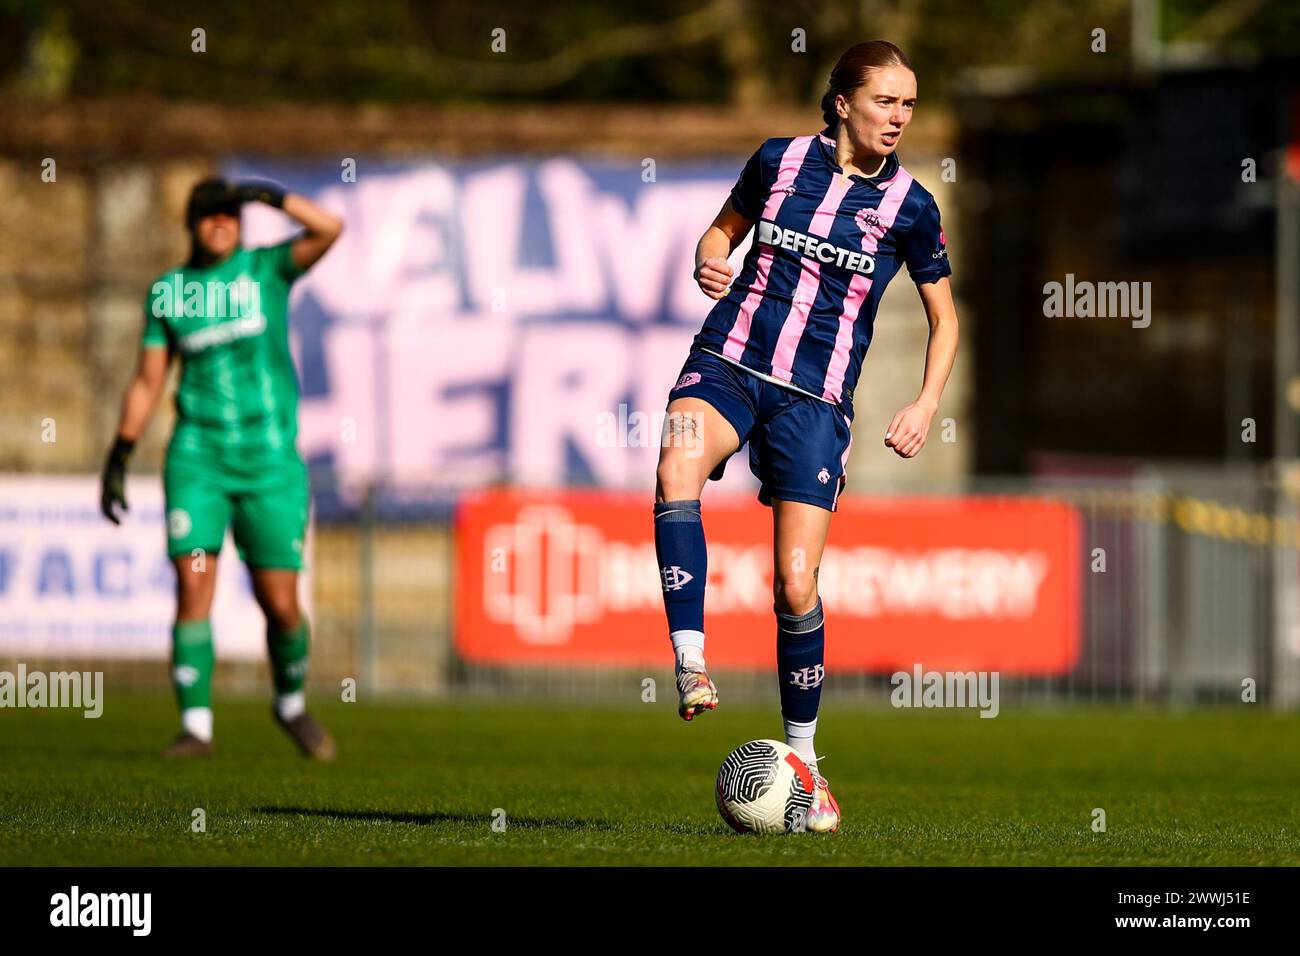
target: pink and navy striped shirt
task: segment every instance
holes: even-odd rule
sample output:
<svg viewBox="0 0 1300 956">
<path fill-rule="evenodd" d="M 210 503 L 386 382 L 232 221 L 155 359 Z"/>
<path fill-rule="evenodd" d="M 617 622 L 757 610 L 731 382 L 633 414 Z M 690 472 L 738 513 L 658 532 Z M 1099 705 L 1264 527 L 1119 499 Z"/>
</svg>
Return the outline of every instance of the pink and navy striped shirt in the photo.
<svg viewBox="0 0 1300 956">
<path fill-rule="evenodd" d="M 853 175 L 846 180 L 836 162 L 830 128 L 817 135 L 768 139 L 750 158 L 731 193 L 731 203 L 739 215 L 755 221 L 756 236 L 729 294 L 715 304 L 691 347 L 715 353 L 751 371 L 841 407 L 853 418 L 852 396 L 871 337 L 878 304 L 888 283 L 904 261 L 915 283 L 933 282 L 952 273 L 935 200 L 890 153 L 880 174 L 871 178 Z"/>
</svg>

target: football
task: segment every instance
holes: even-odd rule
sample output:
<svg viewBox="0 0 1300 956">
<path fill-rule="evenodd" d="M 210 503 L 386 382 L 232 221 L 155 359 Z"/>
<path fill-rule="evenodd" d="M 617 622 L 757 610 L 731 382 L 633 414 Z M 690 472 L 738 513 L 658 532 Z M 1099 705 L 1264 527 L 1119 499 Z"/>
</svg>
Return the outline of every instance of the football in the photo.
<svg viewBox="0 0 1300 956">
<path fill-rule="evenodd" d="M 791 747 L 775 740 L 763 739 L 747 742 L 730 753 L 723 762 L 717 777 L 715 795 L 721 816 L 736 832 L 761 834 L 804 832 L 813 796 L 812 775 L 807 765 Z"/>
</svg>

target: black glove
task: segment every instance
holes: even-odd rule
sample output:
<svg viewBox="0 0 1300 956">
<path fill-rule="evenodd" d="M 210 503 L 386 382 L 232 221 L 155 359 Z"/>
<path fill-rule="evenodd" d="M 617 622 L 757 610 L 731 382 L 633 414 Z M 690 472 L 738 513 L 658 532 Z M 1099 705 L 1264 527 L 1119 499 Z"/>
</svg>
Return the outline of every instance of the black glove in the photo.
<svg viewBox="0 0 1300 956">
<path fill-rule="evenodd" d="M 101 486 L 101 509 L 104 515 L 115 524 L 120 524 L 120 518 L 115 512 L 114 506 L 119 504 L 123 511 L 129 510 L 124 495 L 125 474 L 127 461 L 134 447 L 134 442 L 118 437 L 111 449 L 104 467 Z"/>
<path fill-rule="evenodd" d="M 237 201 L 241 203 L 250 202 L 261 202 L 277 208 L 282 208 L 286 194 L 285 190 L 274 183 L 262 180 L 248 180 L 235 184 L 232 188 L 232 192 Z"/>
</svg>

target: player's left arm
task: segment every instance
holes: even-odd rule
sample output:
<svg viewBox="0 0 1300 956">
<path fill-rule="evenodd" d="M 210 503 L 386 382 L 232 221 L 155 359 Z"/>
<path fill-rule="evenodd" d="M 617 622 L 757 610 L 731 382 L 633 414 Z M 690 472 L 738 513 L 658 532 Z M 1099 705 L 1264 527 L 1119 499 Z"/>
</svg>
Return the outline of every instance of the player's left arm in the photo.
<svg viewBox="0 0 1300 956">
<path fill-rule="evenodd" d="M 935 281 L 916 283 L 930 329 L 927 346 L 923 386 L 917 399 L 896 413 L 886 431 L 885 443 L 901 457 L 913 458 L 924 445 L 932 418 L 938 409 L 941 396 L 955 360 L 958 341 L 958 320 L 949 281 L 946 276 Z"/>
</svg>

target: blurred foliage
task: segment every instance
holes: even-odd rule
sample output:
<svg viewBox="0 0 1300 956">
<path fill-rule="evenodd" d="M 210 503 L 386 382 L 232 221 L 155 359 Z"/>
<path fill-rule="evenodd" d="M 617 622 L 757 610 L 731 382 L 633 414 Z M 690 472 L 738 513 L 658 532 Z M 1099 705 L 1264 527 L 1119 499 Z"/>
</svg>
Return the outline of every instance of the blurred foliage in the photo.
<svg viewBox="0 0 1300 956">
<path fill-rule="evenodd" d="M 817 102 L 835 57 L 851 42 L 885 36 L 907 51 L 919 73 L 922 99 L 945 100 L 961 85 L 965 68 L 1009 67 L 1046 75 L 1093 75 L 1127 71 L 1134 2 L 1158 7 L 1159 36 L 1165 44 L 1269 60 L 1300 53 L 1300 5 L 1291 0 L 871 0 L 852 2 L 717 0 L 614 4 L 604 0 L 566 0 L 552 3 L 418 2 L 411 0 L 295 0 L 177 4 L 168 0 L 0 0 L 0 91 L 7 97 L 51 101 L 67 97 L 134 96 L 220 100 L 638 102 L 715 103 L 749 106 L 775 102 Z M 1107 32 L 1107 54 L 1090 51 L 1093 29 Z M 206 32 L 206 52 L 192 52 L 192 30 Z M 805 30 L 806 53 L 791 50 L 795 30 Z M 505 51 L 493 52 L 493 30 L 504 29 Z"/>
</svg>

